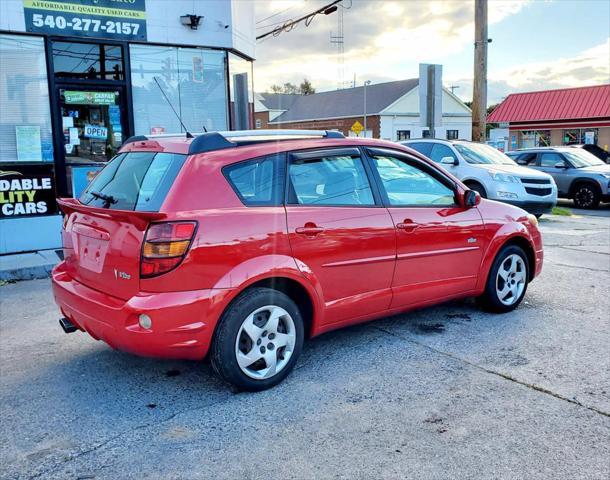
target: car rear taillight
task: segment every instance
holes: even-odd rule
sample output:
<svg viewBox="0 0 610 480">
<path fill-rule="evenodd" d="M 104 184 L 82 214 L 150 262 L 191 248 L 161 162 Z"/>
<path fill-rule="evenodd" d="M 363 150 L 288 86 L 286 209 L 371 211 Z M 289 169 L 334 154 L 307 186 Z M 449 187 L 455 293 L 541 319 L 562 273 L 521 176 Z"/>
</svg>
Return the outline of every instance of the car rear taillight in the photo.
<svg viewBox="0 0 610 480">
<path fill-rule="evenodd" d="M 185 256 L 191 244 L 197 226 L 196 222 L 187 221 L 189 222 L 172 222 L 154 223 L 149 226 L 145 236 L 142 252 L 140 272 L 142 278 L 147 278 L 156 276 L 167 272 L 178 266 Z"/>
</svg>

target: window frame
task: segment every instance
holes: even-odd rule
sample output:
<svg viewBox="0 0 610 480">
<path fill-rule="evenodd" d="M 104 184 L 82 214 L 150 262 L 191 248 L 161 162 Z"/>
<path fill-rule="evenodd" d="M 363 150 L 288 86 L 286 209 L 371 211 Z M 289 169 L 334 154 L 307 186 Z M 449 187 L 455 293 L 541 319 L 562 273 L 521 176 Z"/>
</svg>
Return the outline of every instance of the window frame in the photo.
<svg viewBox="0 0 610 480">
<path fill-rule="evenodd" d="M 287 171 L 286 152 L 279 152 L 246 159 L 232 163 L 221 168 L 222 174 L 228 184 L 240 201 L 245 207 L 273 207 L 284 206 L 285 196 Z M 230 177 L 230 172 L 234 169 L 249 163 L 255 163 L 264 161 L 269 158 L 274 159 L 273 164 L 273 174 L 278 180 L 273 184 L 272 197 L 271 201 L 257 201 L 253 202 L 246 199 L 237 188 Z"/>
<path fill-rule="evenodd" d="M 286 207 L 325 208 L 384 208 L 382 197 L 372 171 L 368 159 L 359 147 L 354 146 L 350 147 L 341 147 L 296 151 L 288 152 L 286 160 L 284 196 L 284 204 Z M 372 193 L 374 203 L 371 205 L 360 205 L 356 204 L 352 205 L 340 204 L 302 204 L 294 201 L 292 196 L 296 196 L 290 178 L 289 170 L 291 163 L 295 160 L 314 160 L 329 157 L 339 157 L 341 156 L 355 156 L 359 158 L 364 170 L 366 179 L 368 183 Z"/>
<path fill-rule="evenodd" d="M 459 138 L 459 129 L 447 129 L 446 132 L 446 139 L 449 140 L 458 140 Z M 451 136 L 450 138 L 449 133 L 450 132 L 454 132 L 455 137 Z"/>
<path fill-rule="evenodd" d="M 458 197 L 459 185 L 448 176 L 441 171 L 425 162 L 405 152 L 383 147 L 363 147 L 363 152 L 371 170 L 381 196 L 384 207 L 389 208 L 455 208 L 461 206 Z M 396 158 L 425 172 L 448 188 L 454 192 L 454 203 L 450 205 L 426 204 L 412 204 L 396 205 L 391 203 L 388 195 L 380 175 L 375 165 L 375 151 L 379 155 L 393 156 Z"/>
<path fill-rule="evenodd" d="M 396 132 L 396 140 L 397 142 L 406 141 L 411 139 L 411 130 L 399 129 L 397 129 Z M 400 138 L 400 134 L 406 132 L 406 138 Z"/>
</svg>

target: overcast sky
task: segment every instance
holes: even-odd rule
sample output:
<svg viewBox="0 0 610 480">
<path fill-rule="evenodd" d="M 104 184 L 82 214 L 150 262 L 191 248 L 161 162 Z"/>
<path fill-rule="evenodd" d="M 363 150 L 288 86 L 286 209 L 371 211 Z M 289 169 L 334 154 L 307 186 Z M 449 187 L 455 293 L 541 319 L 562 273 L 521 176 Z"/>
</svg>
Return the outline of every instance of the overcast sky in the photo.
<svg viewBox="0 0 610 480">
<path fill-rule="evenodd" d="M 496 103 L 512 92 L 590 85 L 610 82 L 610 0 L 489 0 L 489 35 L 493 40 L 489 47 L 488 88 L 489 104 Z M 443 65 L 444 86 L 457 85 L 455 93 L 465 100 L 472 98 L 474 18 L 474 0 L 432 1 L 410 0 L 343 0 L 344 8 L 344 57 L 345 81 L 351 84 L 355 75 L 357 86 L 365 80 L 377 82 L 418 77 L 418 63 L 438 63 Z M 334 13 L 328 16 L 318 14 L 308 28 L 302 23 L 291 31 L 267 38 L 257 44 L 254 78 L 256 91 L 266 91 L 272 83 L 298 82 L 307 77 L 318 91 L 337 89 L 338 72 L 336 47 L 329 42 L 330 32 L 337 32 L 338 14 Z M 313 11 L 330 2 L 330 0 L 256 0 L 257 35 L 266 32 L 277 24 Z"/>
</svg>

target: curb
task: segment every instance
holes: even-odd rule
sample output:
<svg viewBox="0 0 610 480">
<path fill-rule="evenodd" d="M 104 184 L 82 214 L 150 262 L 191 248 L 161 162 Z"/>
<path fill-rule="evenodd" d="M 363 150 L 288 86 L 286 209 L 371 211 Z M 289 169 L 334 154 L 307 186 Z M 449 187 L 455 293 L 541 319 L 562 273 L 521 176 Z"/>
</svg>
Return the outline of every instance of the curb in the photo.
<svg viewBox="0 0 610 480">
<path fill-rule="evenodd" d="M 0 281 L 16 281 L 38 279 L 49 277 L 54 266 L 62 260 L 55 249 L 23 254 L 8 255 L 0 257 Z"/>
</svg>

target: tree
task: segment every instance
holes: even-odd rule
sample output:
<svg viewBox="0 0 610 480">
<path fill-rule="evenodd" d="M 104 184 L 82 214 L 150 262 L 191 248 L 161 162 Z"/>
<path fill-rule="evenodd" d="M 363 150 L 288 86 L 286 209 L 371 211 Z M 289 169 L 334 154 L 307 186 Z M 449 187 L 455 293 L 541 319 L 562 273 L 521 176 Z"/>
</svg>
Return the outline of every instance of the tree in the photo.
<svg viewBox="0 0 610 480">
<path fill-rule="evenodd" d="M 310 81 L 306 78 L 301 83 L 299 87 L 299 92 L 303 95 L 305 95 L 314 94 L 316 90 L 312 85 Z"/>
<path fill-rule="evenodd" d="M 308 79 L 304 79 L 298 86 L 290 82 L 287 82 L 282 85 L 274 84 L 269 87 L 270 93 L 297 94 L 307 95 L 315 93 L 315 89 L 311 83 Z"/>
</svg>

